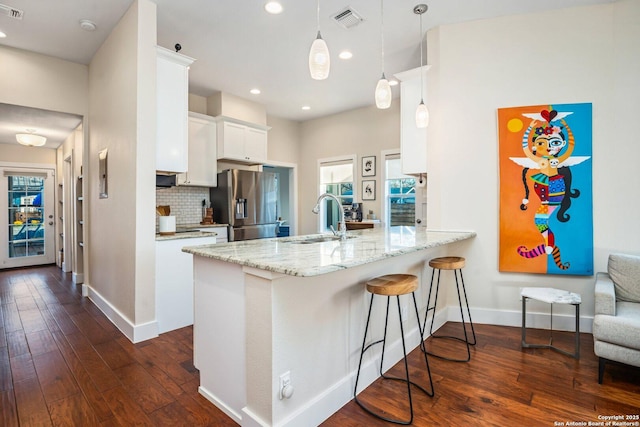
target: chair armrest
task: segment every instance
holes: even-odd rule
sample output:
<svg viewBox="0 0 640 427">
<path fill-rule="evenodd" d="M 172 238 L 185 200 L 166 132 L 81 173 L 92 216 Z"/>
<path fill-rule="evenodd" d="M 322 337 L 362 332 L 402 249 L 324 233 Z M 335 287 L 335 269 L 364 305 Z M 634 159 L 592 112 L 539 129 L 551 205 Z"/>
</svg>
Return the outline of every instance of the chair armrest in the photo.
<svg viewBox="0 0 640 427">
<path fill-rule="evenodd" d="M 595 315 L 602 314 L 616 316 L 616 301 L 614 284 L 607 273 L 596 273 L 595 292 Z"/>
</svg>

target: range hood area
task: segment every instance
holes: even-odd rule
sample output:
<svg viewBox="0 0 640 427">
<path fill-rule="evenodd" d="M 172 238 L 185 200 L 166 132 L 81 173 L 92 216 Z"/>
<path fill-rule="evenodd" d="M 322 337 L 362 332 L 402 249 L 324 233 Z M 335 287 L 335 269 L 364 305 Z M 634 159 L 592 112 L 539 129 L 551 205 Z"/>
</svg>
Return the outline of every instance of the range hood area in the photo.
<svg viewBox="0 0 640 427">
<path fill-rule="evenodd" d="M 170 175 L 166 174 L 156 174 L 156 188 L 165 188 L 172 187 L 176 185 L 176 175 L 174 174 Z"/>
</svg>

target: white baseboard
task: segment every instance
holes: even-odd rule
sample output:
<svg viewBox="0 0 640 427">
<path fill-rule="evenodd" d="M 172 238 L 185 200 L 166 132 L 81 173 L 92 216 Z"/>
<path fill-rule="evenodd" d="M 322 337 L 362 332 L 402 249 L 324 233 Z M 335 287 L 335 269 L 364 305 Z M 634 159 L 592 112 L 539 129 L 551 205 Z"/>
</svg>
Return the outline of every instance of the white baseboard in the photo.
<svg viewBox="0 0 640 427">
<path fill-rule="evenodd" d="M 522 327 L 522 311 L 495 310 L 471 308 L 471 315 L 474 324 L 486 324 L 503 326 Z M 537 312 L 531 311 L 530 304 L 527 304 L 526 328 L 541 329 L 550 329 L 550 312 Z M 575 314 L 573 307 L 571 307 L 572 313 L 553 313 L 553 329 L 560 331 L 575 331 Z M 587 317 L 580 315 L 580 332 L 588 333 L 592 333 L 593 317 L 591 316 Z M 459 305 L 447 307 L 447 321 L 460 321 Z"/>
<path fill-rule="evenodd" d="M 201 386 L 199 386 L 198 390 L 200 394 L 208 400 L 228 416 L 234 421 L 243 426 L 247 425 L 243 421 L 242 415 L 238 413 L 228 406 L 218 398 L 214 394 L 210 392 L 205 388 Z M 266 424 L 250 424 L 257 426 L 266 426 Z"/>
<path fill-rule="evenodd" d="M 75 284 L 82 284 L 84 281 L 84 275 L 83 273 L 79 273 L 73 272 L 72 275 L 72 283 Z"/>
<path fill-rule="evenodd" d="M 88 285 L 83 283 L 82 291 L 82 295 L 89 298 L 107 317 L 131 342 L 136 343 L 150 339 L 158 336 L 158 325 L 156 321 L 149 322 L 139 325 L 135 325 L 115 307 L 99 293 Z"/>
</svg>

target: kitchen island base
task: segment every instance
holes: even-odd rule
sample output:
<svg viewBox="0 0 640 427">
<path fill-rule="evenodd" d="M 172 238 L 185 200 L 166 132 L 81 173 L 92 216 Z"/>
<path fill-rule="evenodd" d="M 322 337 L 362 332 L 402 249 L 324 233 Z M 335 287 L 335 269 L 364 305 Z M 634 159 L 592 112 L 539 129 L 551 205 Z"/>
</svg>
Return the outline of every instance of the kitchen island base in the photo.
<svg viewBox="0 0 640 427">
<path fill-rule="evenodd" d="M 351 400 L 370 296 L 365 292 L 364 283 L 373 277 L 393 273 L 415 274 L 421 283 L 416 295 L 421 313 L 425 311 L 426 295 L 425 288 L 426 260 L 444 254 L 446 242 L 437 245 L 322 274 L 301 276 L 257 268 L 204 255 L 194 257 L 195 312 L 194 331 L 194 363 L 200 371 L 200 393 L 242 426 L 318 425 Z M 385 358 L 385 370 L 397 363 L 403 356 L 398 320 L 391 318 L 389 328 L 394 334 L 389 334 Z M 379 355 L 371 354 L 363 363 L 360 375 L 359 388 L 364 389 L 378 377 Z M 350 250 L 362 250 L 341 242 L 313 243 L 325 255 L 346 259 Z M 420 344 L 420 334 L 414 320 L 404 325 L 408 352 Z M 288 372 L 293 392 L 290 398 L 281 398 L 280 377 Z M 375 319 L 370 327 L 369 337 L 381 336 L 385 319 Z M 436 327 L 443 323 L 445 310 L 436 314 Z M 401 297 L 401 304 L 410 307 L 413 303 L 406 295 Z M 383 302 L 374 300 L 375 309 L 384 311 Z M 288 244 L 278 241 L 275 246 Z M 457 246 L 456 253 L 464 252 Z M 467 232 L 469 238 L 476 234 Z"/>
</svg>

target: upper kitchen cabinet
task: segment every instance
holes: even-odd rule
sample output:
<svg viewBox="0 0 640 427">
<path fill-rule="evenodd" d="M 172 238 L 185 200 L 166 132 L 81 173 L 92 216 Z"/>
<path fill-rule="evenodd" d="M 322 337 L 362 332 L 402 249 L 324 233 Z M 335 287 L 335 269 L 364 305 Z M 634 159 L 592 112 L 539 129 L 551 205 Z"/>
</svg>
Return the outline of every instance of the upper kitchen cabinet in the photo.
<svg viewBox="0 0 640 427">
<path fill-rule="evenodd" d="M 188 70 L 194 59 L 158 46 L 157 51 L 157 128 L 156 171 L 183 173 L 187 171 L 188 165 Z"/>
<path fill-rule="evenodd" d="M 416 125 L 416 109 L 422 99 L 426 102 L 426 75 L 427 71 L 430 66 L 425 65 L 411 70 L 396 74 L 395 77 L 400 81 L 401 91 L 401 151 L 402 173 L 409 175 L 417 175 L 427 173 L 427 128 L 418 128 Z M 421 71 L 423 81 L 421 83 Z"/>
<path fill-rule="evenodd" d="M 232 119 L 227 117 L 219 116 L 217 127 L 217 154 L 219 159 L 250 164 L 264 164 L 267 160 L 267 132 L 269 127 L 241 121 L 236 119 Z"/>
<path fill-rule="evenodd" d="M 215 120 L 213 117 L 192 112 L 188 112 L 188 172 L 178 175 L 177 182 L 178 185 L 213 187 L 217 186 L 217 159 L 216 126 Z"/>
</svg>

